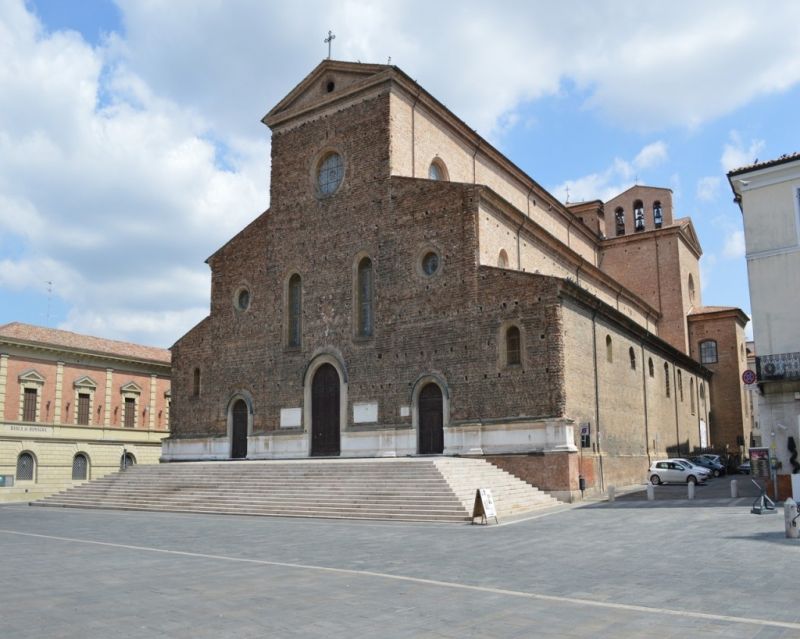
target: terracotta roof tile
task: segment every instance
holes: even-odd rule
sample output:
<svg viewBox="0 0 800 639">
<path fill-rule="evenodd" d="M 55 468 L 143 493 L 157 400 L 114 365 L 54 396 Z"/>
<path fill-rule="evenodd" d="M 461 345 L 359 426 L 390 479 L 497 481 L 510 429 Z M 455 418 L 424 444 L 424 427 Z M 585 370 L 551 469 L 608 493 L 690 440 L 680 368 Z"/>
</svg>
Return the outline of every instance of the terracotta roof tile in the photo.
<svg viewBox="0 0 800 639">
<path fill-rule="evenodd" d="M 728 176 L 734 176 L 743 173 L 767 167 L 783 164 L 800 159 L 800 152 L 794 152 L 796 153 L 785 154 L 775 159 L 761 162 L 757 162 L 741 167 L 733 169 L 727 173 Z"/>
<path fill-rule="evenodd" d="M 4 337 L 25 342 L 45 344 L 53 346 L 92 352 L 142 360 L 149 360 L 169 364 L 171 360 L 170 350 L 84 335 L 64 330 L 47 328 L 16 322 L 0 325 L 0 342 Z"/>
</svg>

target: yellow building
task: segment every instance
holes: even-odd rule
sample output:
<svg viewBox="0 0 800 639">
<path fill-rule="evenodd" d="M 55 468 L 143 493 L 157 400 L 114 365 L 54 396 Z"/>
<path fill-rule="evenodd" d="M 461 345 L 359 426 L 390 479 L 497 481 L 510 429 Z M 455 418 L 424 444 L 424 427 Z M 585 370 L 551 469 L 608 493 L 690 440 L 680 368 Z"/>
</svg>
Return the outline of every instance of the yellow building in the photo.
<svg viewBox="0 0 800 639">
<path fill-rule="evenodd" d="M 122 464 L 158 463 L 162 440 L 169 432 L 170 386 L 170 351 L 14 322 L 0 326 L 0 502 L 36 499 L 89 479 L 94 479 L 119 469 Z"/>
</svg>

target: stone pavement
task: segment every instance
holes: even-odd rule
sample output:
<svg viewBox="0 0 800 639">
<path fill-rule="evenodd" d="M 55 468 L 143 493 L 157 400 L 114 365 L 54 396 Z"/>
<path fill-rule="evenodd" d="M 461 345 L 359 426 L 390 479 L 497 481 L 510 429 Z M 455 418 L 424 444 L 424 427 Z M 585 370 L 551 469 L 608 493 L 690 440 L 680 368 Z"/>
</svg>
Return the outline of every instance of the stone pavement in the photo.
<svg viewBox="0 0 800 639">
<path fill-rule="evenodd" d="M 20 505 L 0 507 L 0 634 L 4 639 L 20 637 L 520 637 L 739 637 L 777 638 L 800 637 L 800 587 L 795 574 L 800 561 L 800 543 L 783 538 L 783 515 L 750 516 L 748 506 L 652 507 L 646 502 L 627 503 L 564 509 L 507 525 L 485 527 L 454 524 L 408 524 L 32 508 Z"/>
</svg>

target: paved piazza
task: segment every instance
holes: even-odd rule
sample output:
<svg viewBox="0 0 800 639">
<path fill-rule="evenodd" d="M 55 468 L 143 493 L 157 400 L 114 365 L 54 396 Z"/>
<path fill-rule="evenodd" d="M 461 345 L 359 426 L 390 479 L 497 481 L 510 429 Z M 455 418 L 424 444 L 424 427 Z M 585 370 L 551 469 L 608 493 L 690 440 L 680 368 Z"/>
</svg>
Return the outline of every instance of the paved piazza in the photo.
<svg viewBox="0 0 800 639">
<path fill-rule="evenodd" d="M 19 505 L 0 507 L 0 637 L 15 637 L 521 637 L 759 637 L 800 637 L 800 542 L 783 538 L 783 515 L 751 516 L 745 498 L 731 505 L 729 500 L 657 503 L 627 501 L 563 509 L 535 518 L 493 527 L 189 515 L 35 508 Z"/>
</svg>

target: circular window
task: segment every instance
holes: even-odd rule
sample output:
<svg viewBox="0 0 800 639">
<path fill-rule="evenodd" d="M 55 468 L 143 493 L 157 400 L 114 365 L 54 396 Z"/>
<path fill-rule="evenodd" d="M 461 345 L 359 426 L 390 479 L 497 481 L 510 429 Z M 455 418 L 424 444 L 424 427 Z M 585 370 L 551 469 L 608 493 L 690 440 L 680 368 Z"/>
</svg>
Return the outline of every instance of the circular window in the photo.
<svg viewBox="0 0 800 639">
<path fill-rule="evenodd" d="M 337 153 L 333 152 L 325 156 L 319 166 L 317 176 L 317 184 L 319 191 L 322 195 L 329 195 L 334 193 L 341 184 L 343 176 L 343 162 L 341 156 Z"/>
<path fill-rule="evenodd" d="M 238 309 L 244 311 L 249 307 L 250 299 L 250 294 L 248 289 L 244 288 L 240 289 L 236 297 L 236 304 Z"/>
<path fill-rule="evenodd" d="M 429 251 L 423 256 L 421 265 L 423 273 L 427 276 L 430 276 L 437 272 L 439 265 L 439 258 L 438 254 L 432 251 Z"/>
</svg>

